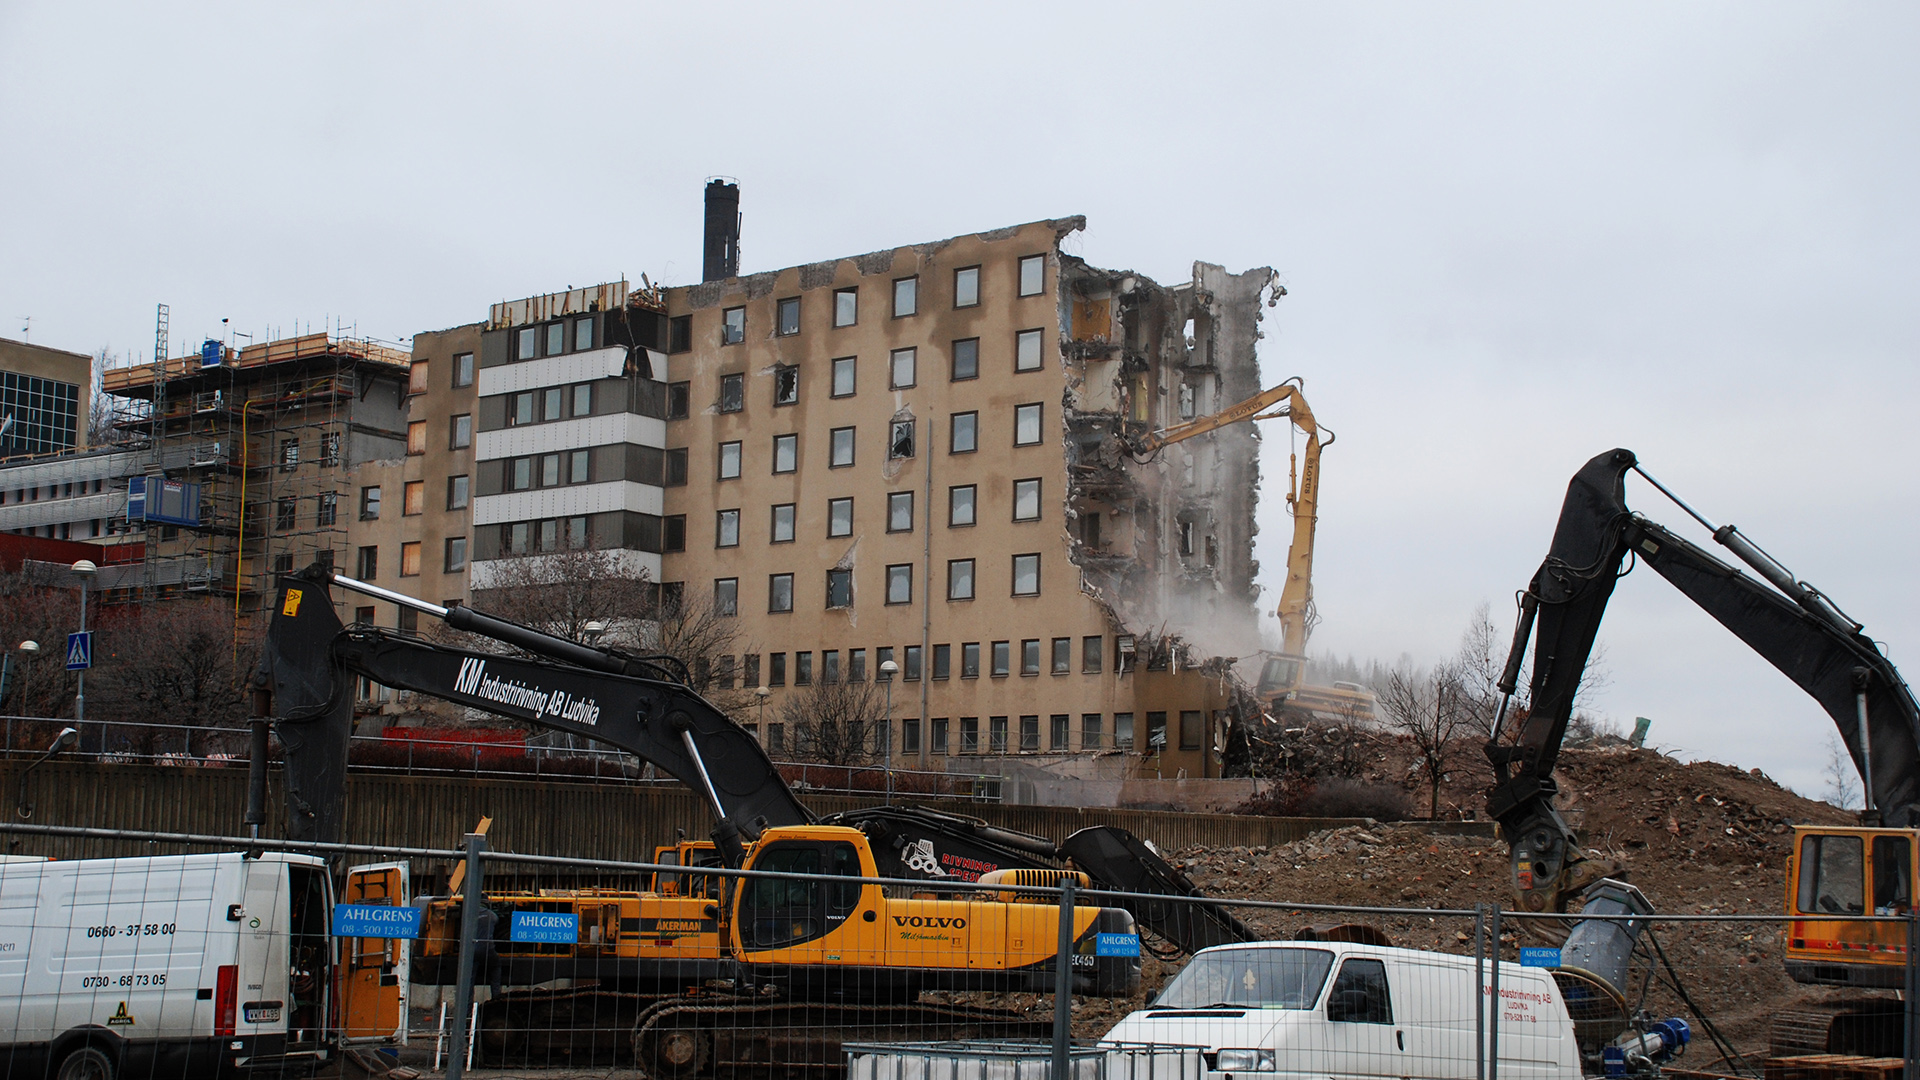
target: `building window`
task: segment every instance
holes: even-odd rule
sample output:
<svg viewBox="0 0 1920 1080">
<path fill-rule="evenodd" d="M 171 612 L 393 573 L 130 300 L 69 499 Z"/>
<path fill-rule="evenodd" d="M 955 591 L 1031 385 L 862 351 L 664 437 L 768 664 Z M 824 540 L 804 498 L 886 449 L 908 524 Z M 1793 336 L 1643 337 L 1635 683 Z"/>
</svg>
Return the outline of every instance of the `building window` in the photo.
<svg viewBox="0 0 1920 1080">
<path fill-rule="evenodd" d="M 744 407 L 744 373 L 721 375 L 719 382 L 719 396 L 716 409 L 723 414 L 742 411 Z"/>
<path fill-rule="evenodd" d="M 463 388 L 473 385 L 475 368 L 474 363 L 474 355 L 470 352 L 457 354 L 453 357 L 452 370 L 452 387 L 457 388 Z"/>
<path fill-rule="evenodd" d="M 901 750 L 904 755 L 917 756 L 921 753 L 920 736 L 920 722 L 918 718 L 910 717 L 901 719 Z"/>
<path fill-rule="evenodd" d="M 856 391 L 856 377 L 857 357 L 842 357 L 834 359 L 831 363 L 831 397 L 838 398 L 853 396 Z"/>
<path fill-rule="evenodd" d="M 975 594 L 974 567 L 974 559 L 948 560 L 947 599 L 952 600 L 972 600 Z"/>
<path fill-rule="evenodd" d="M 686 485 L 688 480 L 688 449 L 684 447 L 667 449 L 663 453 L 663 486 L 673 487 Z"/>
<path fill-rule="evenodd" d="M 900 420 L 891 423 L 888 453 L 890 460 L 915 457 L 915 420 Z"/>
<path fill-rule="evenodd" d="M 951 673 L 951 644 L 935 644 L 933 648 L 933 656 L 931 678 L 938 680 L 945 680 L 949 678 Z"/>
<path fill-rule="evenodd" d="M 769 612 L 778 613 L 787 613 L 793 611 L 793 576 L 790 572 L 769 575 Z M 780 667 L 784 666 L 784 655 L 774 654 L 780 657 Z"/>
<path fill-rule="evenodd" d="M 1179 719 L 1179 745 L 1181 750 L 1197 750 L 1202 748 L 1203 722 L 1204 714 L 1200 711 L 1182 710 Z"/>
<path fill-rule="evenodd" d="M 381 495 L 381 489 L 378 485 L 361 488 L 360 511 L 360 520 L 376 520 L 380 517 Z"/>
<path fill-rule="evenodd" d="M 421 542 L 404 542 L 401 546 L 401 558 L 400 577 L 418 576 L 421 572 Z"/>
<path fill-rule="evenodd" d="M 858 288 L 837 289 L 834 293 L 833 325 L 837 328 L 852 326 L 857 323 L 858 299 Z"/>
<path fill-rule="evenodd" d="M 960 722 L 960 753 L 964 755 L 979 754 L 979 726 L 977 717 L 961 717 Z"/>
<path fill-rule="evenodd" d="M 1098 635 L 1090 635 L 1084 637 L 1082 641 L 1082 673 L 1098 673 L 1102 670 L 1103 648 L 1103 638 Z"/>
<path fill-rule="evenodd" d="M 445 540 L 444 551 L 444 572 L 449 573 L 457 572 L 465 569 L 467 564 L 467 537 L 450 537 Z"/>
<path fill-rule="evenodd" d="M 1117 674 L 1125 674 L 1133 669 L 1135 660 L 1135 640 L 1133 635 L 1117 635 L 1115 641 L 1116 653 L 1115 668 Z"/>
<path fill-rule="evenodd" d="M 780 406 L 797 404 L 799 393 L 799 367 L 791 365 L 777 365 L 774 374 L 774 405 Z"/>
<path fill-rule="evenodd" d="M 1004 716 L 991 716 L 989 720 L 989 752 L 1003 754 L 1007 752 L 1008 746 L 1008 718 Z"/>
<path fill-rule="evenodd" d="M 800 333 L 800 297 L 779 299 L 777 303 L 776 336 L 791 336 Z"/>
<path fill-rule="evenodd" d="M 409 421 L 407 428 L 407 454 L 411 456 L 424 455 L 427 449 L 427 421 Z"/>
<path fill-rule="evenodd" d="M 1013 581 L 1012 594 L 1018 596 L 1037 595 L 1040 591 L 1040 554 L 1021 554 L 1013 556 Z"/>
<path fill-rule="evenodd" d="M 1163 711 L 1149 711 L 1147 714 L 1146 747 L 1149 752 L 1157 753 L 1165 751 L 1167 745 L 1167 714 Z"/>
<path fill-rule="evenodd" d="M 663 516 L 662 523 L 662 551 L 667 553 L 685 551 L 685 514 Z"/>
<path fill-rule="evenodd" d="M 852 606 L 853 600 L 852 569 L 833 568 L 827 571 L 827 596 L 826 607 L 831 608 L 844 608 Z"/>
<path fill-rule="evenodd" d="M 288 531 L 295 528 L 297 516 L 297 498 L 282 498 L 277 501 L 275 511 L 275 530 L 282 532 Z"/>
<path fill-rule="evenodd" d="M 1031 403 L 1015 406 L 1015 437 L 1014 442 L 1015 446 L 1034 445 L 1041 442 L 1041 403 Z"/>
<path fill-rule="evenodd" d="M 962 643 L 961 672 L 961 678 L 978 678 L 980 674 L 981 647 L 979 642 Z"/>
<path fill-rule="evenodd" d="M 783 652 L 768 653 L 768 669 L 766 685 L 770 687 L 784 686 L 786 682 L 787 668 L 786 664 L 787 654 Z"/>
<path fill-rule="evenodd" d="M 692 315 L 681 315 L 669 319 L 669 338 L 668 349 L 671 354 L 685 353 L 692 350 Z"/>
<path fill-rule="evenodd" d="M 728 509 L 717 511 L 716 538 L 716 547 L 723 548 L 739 546 L 739 509 Z"/>
<path fill-rule="evenodd" d="M 961 485 L 949 488 L 949 527 L 973 526 L 976 522 L 976 485 Z"/>
<path fill-rule="evenodd" d="M 1022 654 L 1021 667 L 1021 675 L 1026 676 L 1036 676 L 1040 673 L 1041 657 L 1041 643 L 1039 639 L 1024 639 L 1021 643 Z"/>
<path fill-rule="evenodd" d="M 527 553 L 531 550 L 532 538 L 532 528 L 530 523 L 520 522 L 506 525 L 503 529 L 503 545 L 510 554 L 518 555 Z"/>
<path fill-rule="evenodd" d="M 947 718 L 933 718 L 929 723 L 929 745 L 930 753 L 936 755 L 946 755 L 949 751 L 949 723 Z"/>
<path fill-rule="evenodd" d="M 796 537 L 796 511 L 795 504 L 776 504 L 771 509 L 771 527 L 770 542 L 775 543 L 793 542 Z"/>
<path fill-rule="evenodd" d="M 450 449 L 464 449 L 470 447 L 472 443 L 472 420 L 470 414 L 461 414 L 450 417 Z"/>
<path fill-rule="evenodd" d="M 841 675 L 840 654 L 838 650 L 823 650 L 821 654 L 821 682 L 827 685 L 834 685 L 840 683 Z"/>
<path fill-rule="evenodd" d="M 1018 295 L 1022 297 L 1038 295 L 1044 290 L 1044 255 L 1034 255 L 1020 258 L 1018 270 Z"/>
<path fill-rule="evenodd" d="M 978 412 L 963 412 L 953 414 L 950 419 L 950 453 L 956 454 L 971 453 L 977 450 Z"/>
<path fill-rule="evenodd" d="M 546 421 L 554 421 L 562 418 L 563 407 L 565 395 L 564 389 L 559 387 L 545 389 L 542 393 L 542 409 L 541 420 Z"/>
<path fill-rule="evenodd" d="M 980 266 L 957 268 L 954 279 L 954 307 L 959 308 L 977 306 L 980 300 Z"/>
<path fill-rule="evenodd" d="M 714 580 L 714 613 L 719 616 L 737 616 L 738 586 L 738 578 L 724 578 Z"/>
<path fill-rule="evenodd" d="M 744 340 L 746 323 L 745 307 L 735 307 L 723 310 L 722 323 L 722 345 L 738 344 Z"/>
<path fill-rule="evenodd" d="M 1015 480 L 1013 487 L 1013 521 L 1037 521 L 1040 517 L 1040 494 L 1041 480 L 1037 478 Z"/>
<path fill-rule="evenodd" d="M 520 426 L 535 422 L 535 392 L 527 391 L 513 395 L 508 401 L 506 421 L 509 426 Z"/>
<path fill-rule="evenodd" d="M 364 581 L 372 581 L 377 578 L 378 566 L 378 546 L 363 546 L 358 549 L 357 574 L 358 579 Z"/>
<path fill-rule="evenodd" d="M 1036 371 L 1042 369 L 1042 333 L 1040 329 L 1022 330 L 1016 334 L 1015 367 L 1016 372 Z"/>
<path fill-rule="evenodd" d="M 1194 555 L 1195 547 L 1194 540 L 1195 528 L 1194 523 L 1190 519 L 1178 522 L 1178 542 L 1180 555 L 1189 556 Z"/>
<path fill-rule="evenodd" d="M 893 281 L 893 316 L 897 318 L 917 314 L 917 277 L 909 277 Z"/>
<path fill-rule="evenodd" d="M 1130 712 L 1119 712 L 1114 715 L 1114 749 L 1119 750 L 1133 750 L 1133 728 L 1134 714 Z"/>
<path fill-rule="evenodd" d="M 922 647 L 918 645 L 907 645 L 904 651 L 904 662 L 902 674 L 903 681 L 919 681 L 922 676 Z"/>
<path fill-rule="evenodd" d="M 891 388 L 896 390 L 914 387 L 916 379 L 917 351 L 914 347 L 894 350 L 890 354 L 890 366 Z"/>
<path fill-rule="evenodd" d="M 843 427 L 830 430 L 830 468 L 851 467 L 855 462 L 855 427 Z"/>
<path fill-rule="evenodd" d="M 553 551 L 559 549 L 560 541 L 558 523 L 555 519 L 548 519 L 537 522 L 538 535 L 537 544 L 540 551 Z"/>
<path fill-rule="evenodd" d="M 505 467 L 506 475 L 506 487 L 511 491 L 525 490 L 533 486 L 532 459 L 523 457 L 510 460 Z"/>
<path fill-rule="evenodd" d="M 523 327 L 516 332 L 516 360 L 529 360 L 535 358 L 537 346 L 537 328 L 531 327 Z"/>
<path fill-rule="evenodd" d="M 560 482 L 560 454 L 547 454 L 540 457 L 540 484 L 544 487 L 558 486 Z"/>
<path fill-rule="evenodd" d="M 1069 674 L 1071 670 L 1071 637 L 1057 637 L 1052 639 L 1051 646 L 1051 673 L 1055 675 L 1062 675 Z"/>
<path fill-rule="evenodd" d="M 719 447 L 718 478 L 723 480 L 738 478 L 741 474 L 742 454 L 740 441 L 722 442 Z"/>
<path fill-rule="evenodd" d="M 1010 673 L 1011 642 L 1002 640 L 991 643 L 991 665 L 990 672 L 993 677 L 1007 677 Z"/>
<path fill-rule="evenodd" d="M 914 523 L 913 505 L 914 493 L 910 491 L 889 493 L 887 500 L 888 510 L 887 532 L 912 532 Z"/>
<path fill-rule="evenodd" d="M 912 600 L 912 564 L 893 564 L 886 567 L 887 594 L 886 603 L 890 605 L 901 604 L 910 604 Z"/>
<path fill-rule="evenodd" d="M 591 452 L 586 450 L 572 451 L 569 457 L 569 483 L 579 484 L 589 482 L 591 469 Z"/>
<path fill-rule="evenodd" d="M 813 655 L 811 651 L 797 651 L 795 655 L 794 685 L 810 685 L 813 681 Z"/>
<path fill-rule="evenodd" d="M 403 516 L 416 516 L 422 514 L 424 509 L 424 481 L 407 481 L 403 487 Z"/>
<path fill-rule="evenodd" d="M 316 524 L 320 526 L 331 526 L 335 524 L 337 519 L 337 494 L 332 492 L 321 493 L 319 500 L 319 506 Z"/>
<path fill-rule="evenodd" d="M 1103 741 L 1103 715 L 1099 713 L 1083 713 L 1082 718 L 1081 749 L 1084 751 L 1101 749 Z"/>
<path fill-rule="evenodd" d="M 566 335 L 566 328 L 564 322 L 556 322 L 546 325 L 546 342 L 545 355 L 550 356 L 560 355 L 565 351 Z"/>
<path fill-rule="evenodd" d="M 336 432 L 331 432 L 321 435 L 321 463 L 323 467 L 333 467 L 338 465 L 340 461 L 340 435 Z"/>
<path fill-rule="evenodd" d="M 853 498 L 829 499 L 828 530 L 828 538 L 851 536 L 853 520 Z"/>
<path fill-rule="evenodd" d="M 1025 752 L 1037 752 L 1040 746 L 1039 715 L 1028 714 L 1020 716 L 1020 751 Z"/>
<path fill-rule="evenodd" d="M 571 417 L 582 417 L 591 416 L 593 412 L 593 386 L 590 382 L 576 385 L 572 388 Z"/>
<path fill-rule="evenodd" d="M 797 434 L 775 435 L 773 442 L 773 473 L 778 474 L 795 472 L 797 468 Z"/>
<path fill-rule="evenodd" d="M 300 460 L 300 449 L 299 438 L 282 439 L 280 451 L 280 466 L 283 471 L 289 471 L 297 468 Z"/>
<path fill-rule="evenodd" d="M 273 566 L 275 574 L 290 574 L 294 569 L 294 556 L 289 553 L 274 556 Z"/>
<path fill-rule="evenodd" d="M 414 362 L 410 365 L 408 395 L 426 393 L 429 387 L 429 363 L 424 360 Z"/>
</svg>

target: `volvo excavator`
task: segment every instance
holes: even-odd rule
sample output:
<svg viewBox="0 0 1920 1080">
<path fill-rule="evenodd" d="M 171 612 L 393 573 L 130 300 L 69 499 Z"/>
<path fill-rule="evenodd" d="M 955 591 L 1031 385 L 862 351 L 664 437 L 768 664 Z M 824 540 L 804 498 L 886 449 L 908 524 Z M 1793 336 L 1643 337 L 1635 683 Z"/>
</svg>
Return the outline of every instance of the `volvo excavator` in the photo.
<svg viewBox="0 0 1920 1080">
<path fill-rule="evenodd" d="M 1274 612 L 1281 625 L 1282 651 L 1265 659 L 1255 688 L 1263 708 L 1279 719 L 1369 721 L 1374 715 L 1374 695 L 1358 684 L 1307 685 L 1305 648 L 1313 619 L 1311 581 L 1322 451 L 1336 440 L 1332 430 L 1320 427 L 1303 395 L 1304 381 L 1297 376 L 1216 413 L 1144 436 L 1134 447 L 1136 455 L 1145 457 L 1169 446 L 1245 420 L 1286 419 L 1305 436 L 1304 460 L 1290 453 L 1290 475 L 1286 503 L 1295 523 L 1287 563 L 1287 576 Z"/>
<path fill-rule="evenodd" d="M 921 1001 L 928 990 L 1040 990 L 1052 988 L 1058 907 L 947 887 L 945 880 L 1051 886 L 1070 874 L 1084 887 L 1166 895 L 1168 902 L 1129 901 L 1130 908 L 1075 907 L 1072 981 L 1077 992 L 1125 996 L 1139 985 L 1139 958 L 1101 955 L 1099 935 L 1129 935 L 1144 927 L 1180 951 L 1255 938 L 1252 931 L 1222 908 L 1173 900 L 1201 894 L 1184 876 L 1126 830 L 1096 826 L 1055 842 L 924 808 L 879 806 L 818 818 L 800 803 L 755 738 L 695 693 L 675 661 L 585 646 L 463 606 L 440 607 L 345 577 L 320 564 L 280 581 L 259 678 L 284 751 L 288 833 L 296 841 L 341 839 L 354 680 L 358 677 L 618 747 L 695 789 L 714 815 L 712 842 L 681 845 L 676 863 L 915 880 L 912 888 L 762 879 L 723 889 L 689 872 L 675 889 L 644 893 L 585 890 L 487 898 L 504 922 L 514 910 L 570 912 L 579 918 L 578 942 L 502 948 L 508 983 L 587 980 L 587 986 L 496 998 L 481 1019 L 481 1048 L 497 1061 L 522 1060 L 553 1050 L 603 1051 L 583 1044 L 616 1029 L 630 1031 L 628 1051 L 658 1075 L 677 1076 L 798 1055 L 832 1064 L 840 1037 L 856 1037 L 886 1001 L 885 1023 L 929 1040 L 1030 1034 L 1009 1014 Z M 470 651 L 367 625 L 342 626 L 331 593 L 336 585 L 438 617 L 452 628 L 509 645 L 531 656 Z M 450 981 L 458 958 L 447 940 L 460 902 L 430 902 L 418 981 Z M 777 1032 L 830 1032 L 801 1047 L 780 1043 Z"/>
<path fill-rule="evenodd" d="M 1499 718 L 1485 749 L 1496 775 L 1486 802 L 1511 850 L 1511 887 L 1521 910 L 1564 911 L 1573 898 L 1599 885 L 1610 868 L 1584 856 L 1572 831 L 1552 804 L 1558 789 L 1552 775 L 1574 704 L 1574 695 L 1616 581 L 1628 556 L 1652 568 L 1810 695 L 1833 720 L 1864 783 L 1865 807 L 1862 827 L 1796 826 L 1786 873 L 1786 971 L 1800 983 L 1855 988 L 1898 988 L 1906 986 L 1906 919 L 1846 919 L 1850 916 L 1907 916 L 1916 892 L 1916 843 L 1920 841 L 1920 707 L 1902 676 L 1857 621 L 1730 525 L 1715 525 L 1648 473 L 1630 450 L 1616 449 L 1593 458 L 1572 478 L 1547 557 L 1521 595 L 1513 642 L 1498 685 L 1503 697 Z M 1864 999 L 1831 1011 L 1785 1011 L 1776 1015 L 1771 1034 L 1773 1054 L 1837 1053 L 1894 1056 L 1902 1053 L 1899 1002 Z M 1758 580 L 1626 506 L 1626 473 L 1638 472 L 1756 575 Z M 1524 712 L 1511 739 L 1502 737 L 1530 636 L 1535 657 Z"/>
</svg>

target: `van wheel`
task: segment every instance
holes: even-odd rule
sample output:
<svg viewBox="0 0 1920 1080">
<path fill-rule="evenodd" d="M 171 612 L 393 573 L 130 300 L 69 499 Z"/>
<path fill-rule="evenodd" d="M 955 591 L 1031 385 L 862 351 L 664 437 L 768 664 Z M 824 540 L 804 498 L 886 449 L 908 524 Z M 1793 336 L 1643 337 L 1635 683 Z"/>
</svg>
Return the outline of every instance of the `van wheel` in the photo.
<svg viewBox="0 0 1920 1080">
<path fill-rule="evenodd" d="M 56 1080 L 113 1080 L 115 1073 L 113 1062 L 102 1050 L 93 1046 L 83 1046 L 63 1058 L 56 1074 Z"/>
</svg>

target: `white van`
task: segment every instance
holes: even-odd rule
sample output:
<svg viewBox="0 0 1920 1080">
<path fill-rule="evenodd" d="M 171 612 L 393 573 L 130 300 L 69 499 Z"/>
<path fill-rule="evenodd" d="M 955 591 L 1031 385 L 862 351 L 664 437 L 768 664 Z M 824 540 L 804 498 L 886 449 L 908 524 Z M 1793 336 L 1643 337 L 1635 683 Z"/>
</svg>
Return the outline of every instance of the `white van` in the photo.
<svg viewBox="0 0 1920 1080">
<path fill-rule="evenodd" d="M 1498 1073 L 1502 1080 L 1577 1080 L 1583 1073 L 1574 1027 L 1556 982 L 1545 969 L 1500 964 L 1498 1008 L 1491 1005 L 1493 964 L 1485 964 L 1486 985 L 1476 990 L 1474 959 L 1466 956 L 1343 942 L 1264 942 L 1213 947 L 1197 953 L 1146 1009 L 1131 1013 L 1104 1037 L 1108 1042 L 1204 1045 L 1209 1077 L 1273 1078 L 1423 1078 L 1427 1080 L 1473 1080 L 1476 1074 L 1476 996 L 1488 1002 L 1484 1015 L 1489 1029 L 1498 1021 Z"/>
<path fill-rule="evenodd" d="M 227 853 L 68 861 L 12 860 L 0 864 L 0 1077 L 112 1080 L 117 1077 L 205 1077 L 302 1072 L 325 1060 L 344 1035 L 386 1040 L 403 1034 L 404 942 L 353 938 L 338 948 L 328 932 L 335 892 L 325 862 L 315 857 L 268 852 L 257 857 Z M 404 905 L 405 866 L 358 867 L 349 873 L 348 898 Z"/>
</svg>

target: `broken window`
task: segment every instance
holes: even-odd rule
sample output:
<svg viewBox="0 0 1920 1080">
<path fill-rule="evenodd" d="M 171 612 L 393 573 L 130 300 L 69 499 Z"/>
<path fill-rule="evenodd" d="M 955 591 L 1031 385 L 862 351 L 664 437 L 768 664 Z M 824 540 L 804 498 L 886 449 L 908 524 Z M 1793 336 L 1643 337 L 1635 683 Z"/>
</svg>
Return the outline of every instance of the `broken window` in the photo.
<svg viewBox="0 0 1920 1080">
<path fill-rule="evenodd" d="M 800 297 L 780 299 L 777 304 L 776 334 L 780 336 L 790 336 L 800 333 Z"/>
<path fill-rule="evenodd" d="M 381 504 L 381 488 L 377 486 L 370 486 L 361 488 L 360 520 L 379 520 Z"/>
<path fill-rule="evenodd" d="M 774 451 L 773 472 L 777 474 L 794 472 L 797 467 L 797 435 L 789 434 L 774 436 Z"/>
<path fill-rule="evenodd" d="M 1041 330 L 1037 329 L 1019 331 L 1016 335 L 1016 358 L 1015 371 L 1022 372 L 1039 370 L 1042 366 Z"/>
<path fill-rule="evenodd" d="M 902 389 L 914 387 L 916 381 L 917 351 L 914 347 L 891 351 L 890 358 L 891 389 Z"/>
<path fill-rule="evenodd" d="M 738 344 L 744 340 L 746 319 L 744 307 L 735 307 L 723 310 L 722 335 L 722 345 Z"/>
<path fill-rule="evenodd" d="M 686 419 L 690 411 L 690 384 L 685 381 L 669 384 L 668 388 L 666 420 Z"/>
<path fill-rule="evenodd" d="M 832 360 L 831 396 L 837 398 L 852 396 L 856 390 L 856 357 L 844 357 Z"/>
<path fill-rule="evenodd" d="M 295 437 L 281 440 L 280 467 L 284 470 L 292 470 L 297 468 L 300 458 L 300 450 L 299 439 Z"/>
<path fill-rule="evenodd" d="M 669 353 L 676 354 L 692 351 L 692 315 L 683 315 L 669 318 Z"/>
<path fill-rule="evenodd" d="M 1154 752 L 1164 751 L 1167 744 L 1167 714 L 1163 711 L 1149 711 L 1147 715 L 1147 747 Z"/>
<path fill-rule="evenodd" d="M 948 580 L 947 599 L 952 600 L 971 600 L 974 596 L 974 559 L 958 559 L 948 561 Z M 975 651 L 974 665 L 977 669 L 977 644 L 967 646 Z"/>
<path fill-rule="evenodd" d="M 1135 663 L 1135 639 L 1133 635 L 1118 635 L 1115 640 L 1116 648 L 1115 670 L 1117 674 L 1125 674 L 1133 670 Z M 1116 736 L 1119 729 L 1116 721 Z"/>
<path fill-rule="evenodd" d="M 1179 526 L 1179 551 L 1182 556 L 1191 556 L 1195 552 L 1194 537 L 1194 523 L 1190 521 L 1180 521 Z"/>
<path fill-rule="evenodd" d="M 912 419 L 892 422 L 889 444 L 889 457 L 894 459 L 915 457 L 915 423 Z"/>
<path fill-rule="evenodd" d="M 320 526 L 331 526 L 335 524 L 337 516 L 337 501 L 338 497 L 336 493 L 328 492 L 320 495 L 318 512 L 316 524 Z M 465 476 L 458 479 L 464 480 Z"/>
<path fill-rule="evenodd" d="M 358 556 L 357 577 L 362 581 L 372 581 L 377 578 L 378 556 L 377 546 L 363 546 L 358 549 Z"/>
<path fill-rule="evenodd" d="M 717 511 L 716 538 L 716 547 L 724 548 L 739 546 L 739 512 L 737 508 Z"/>
<path fill-rule="evenodd" d="M 1216 536 L 1210 534 L 1205 537 L 1205 562 L 1209 567 L 1218 565 L 1219 549 L 1219 544 Z"/>
<path fill-rule="evenodd" d="M 736 373 L 720 376 L 718 411 L 724 413 L 741 412 L 744 407 L 744 374 Z"/>
<path fill-rule="evenodd" d="M 831 608 L 841 608 L 850 607 L 853 601 L 852 582 L 852 570 L 835 568 L 827 570 L 827 596 L 826 607 Z"/>
<path fill-rule="evenodd" d="M 1041 403 L 1033 403 L 1015 406 L 1015 438 L 1013 443 L 1017 446 L 1038 444 L 1041 440 Z"/>
<path fill-rule="evenodd" d="M 1080 530 L 1082 543 L 1089 549 L 1099 549 L 1101 545 L 1101 525 L 1102 513 L 1096 509 L 1082 510 L 1080 517 Z"/>
<path fill-rule="evenodd" d="M 1040 478 L 1018 480 L 1014 481 L 1013 510 L 1013 521 L 1034 521 L 1040 519 Z"/>
<path fill-rule="evenodd" d="M 799 378 L 797 366 L 781 365 L 775 368 L 775 404 L 778 406 L 795 404 L 798 400 Z"/>
<path fill-rule="evenodd" d="M 339 464 L 340 456 L 340 435 L 336 432 L 323 434 L 321 438 L 321 464 L 325 467 L 331 467 Z"/>
<path fill-rule="evenodd" d="M 914 315 L 917 310 L 917 276 L 894 280 L 893 285 L 893 314 L 895 318 Z"/>
<path fill-rule="evenodd" d="M 951 418 L 950 435 L 950 453 L 971 453 L 977 450 L 978 412 L 954 413 Z"/>
<path fill-rule="evenodd" d="M 971 526 L 976 523 L 976 485 L 961 485 L 949 488 L 949 527 Z"/>
<path fill-rule="evenodd" d="M 829 499 L 829 537 L 845 537 L 851 535 L 853 518 L 853 498 Z"/>
<path fill-rule="evenodd" d="M 913 528 L 913 513 L 914 493 L 910 491 L 888 493 L 888 532 L 911 532 Z"/>
<path fill-rule="evenodd" d="M 855 461 L 855 428 L 851 427 L 833 428 L 830 434 L 830 468 L 851 467 Z"/>
<path fill-rule="evenodd" d="M 833 326 L 844 327 L 855 325 L 857 321 L 858 290 L 854 288 L 835 290 L 834 297 L 834 311 Z"/>
<path fill-rule="evenodd" d="M 1023 256 L 1019 261 L 1018 276 L 1018 295 L 1022 297 L 1038 295 L 1042 292 L 1044 284 L 1044 255 Z"/>
<path fill-rule="evenodd" d="M 1184 419 L 1190 419 L 1196 416 L 1196 398 L 1195 387 L 1189 383 L 1182 383 L 1178 389 L 1178 404 L 1179 416 Z"/>
<path fill-rule="evenodd" d="M 954 307 L 959 308 L 975 306 L 979 303 L 979 283 L 980 267 L 974 266 L 955 270 Z"/>
</svg>

